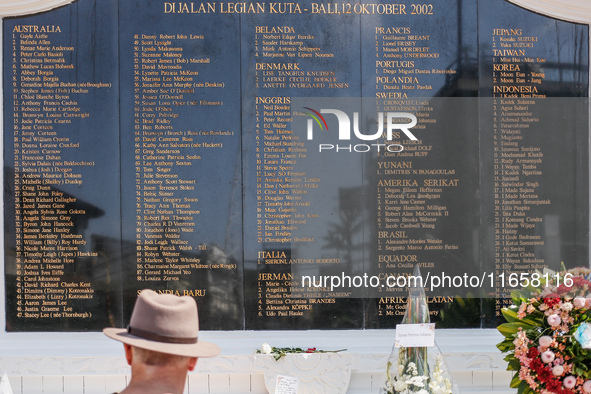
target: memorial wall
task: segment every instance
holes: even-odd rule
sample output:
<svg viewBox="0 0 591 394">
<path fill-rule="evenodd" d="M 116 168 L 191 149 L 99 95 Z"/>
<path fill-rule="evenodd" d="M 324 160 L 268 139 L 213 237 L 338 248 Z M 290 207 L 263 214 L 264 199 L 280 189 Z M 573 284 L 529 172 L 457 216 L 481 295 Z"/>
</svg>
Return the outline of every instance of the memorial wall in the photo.
<svg viewBox="0 0 591 394">
<path fill-rule="evenodd" d="M 537 15 L 502 0 L 438 0 L 430 2 L 178 2 L 127 0 L 80 0 L 50 12 L 3 20 L 5 282 L 7 331 L 97 331 L 106 326 L 126 326 L 138 291 L 147 288 L 196 298 L 203 330 L 358 329 L 389 328 L 400 322 L 416 267 L 420 268 L 431 313 L 438 327 L 496 327 L 510 291 L 538 279 L 543 269 L 589 265 L 589 27 Z"/>
</svg>

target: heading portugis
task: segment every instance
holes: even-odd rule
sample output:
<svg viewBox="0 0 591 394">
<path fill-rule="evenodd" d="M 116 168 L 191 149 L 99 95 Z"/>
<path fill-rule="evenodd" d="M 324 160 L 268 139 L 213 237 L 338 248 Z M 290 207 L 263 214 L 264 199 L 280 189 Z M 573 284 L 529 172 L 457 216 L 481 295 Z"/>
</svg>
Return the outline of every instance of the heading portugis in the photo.
<svg viewBox="0 0 591 394">
<path fill-rule="evenodd" d="M 434 15 L 434 4 L 391 4 L 369 3 L 310 3 L 302 4 L 295 2 L 164 2 L 164 14 L 204 14 L 209 13 L 232 14 L 302 14 L 306 13 L 317 14 L 364 14 L 371 15 L 375 14 L 382 15 Z"/>
</svg>

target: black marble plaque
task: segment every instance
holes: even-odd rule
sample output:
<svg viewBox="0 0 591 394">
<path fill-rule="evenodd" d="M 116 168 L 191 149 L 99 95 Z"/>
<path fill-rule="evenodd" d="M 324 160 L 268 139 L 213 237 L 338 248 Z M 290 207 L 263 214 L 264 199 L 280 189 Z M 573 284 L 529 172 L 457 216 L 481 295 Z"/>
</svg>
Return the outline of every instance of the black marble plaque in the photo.
<svg viewBox="0 0 591 394">
<path fill-rule="evenodd" d="M 568 267 L 588 266 L 588 232 L 589 192 L 588 179 L 588 149 L 582 147 L 588 146 L 588 101 L 582 98 L 588 95 L 588 27 L 557 21 L 537 15 L 501 1 L 480 3 L 479 13 L 486 16 L 479 25 L 479 41 L 480 97 L 488 97 L 480 102 L 481 221 L 480 236 L 482 269 L 495 276 L 488 289 L 495 300 L 494 315 L 500 317 L 500 308 L 508 301 L 517 277 L 527 278 L 531 273 L 548 268 L 559 271 L 562 262 Z"/>
<path fill-rule="evenodd" d="M 181 14 L 167 13 L 164 4 L 147 4 L 143 1 L 126 1 L 119 5 L 119 23 L 121 91 L 122 230 L 123 238 L 135 252 L 122 259 L 122 287 L 129 296 L 128 311 L 138 290 L 148 288 L 195 296 L 200 307 L 201 323 L 203 329 L 243 329 L 242 286 L 242 244 L 241 117 L 239 56 L 240 50 L 239 15 L 214 13 L 196 14 Z"/>
<path fill-rule="evenodd" d="M 107 323 L 121 324 L 119 309 L 121 294 L 113 284 L 121 280 L 113 276 L 113 267 L 120 264 L 121 248 L 119 122 L 119 86 L 117 54 L 117 4 L 113 1 L 83 1 L 42 15 L 4 20 L 4 103 L 5 260 L 7 327 L 9 331 L 48 330 L 96 330 Z M 106 244 L 105 237 L 116 241 Z"/>
<path fill-rule="evenodd" d="M 242 49 L 243 118 L 244 242 L 245 286 L 250 291 L 245 296 L 246 327 L 257 329 L 306 328 L 360 328 L 363 321 L 363 308 L 360 300 L 329 297 L 305 289 L 293 268 L 294 264 L 315 265 L 315 258 L 338 258 L 334 253 L 320 252 L 315 246 L 325 244 L 317 230 L 325 230 L 324 217 L 334 217 L 339 211 L 338 195 L 328 194 L 329 183 L 336 181 L 342 189 L 360 185 L 362 168 L 359 156 L 349 167 L 348 177 L 322 170 L 322 164 L 317 161 L 305 141 L 305 136 L 293 126 L 294 99 L 302 97 L 361 97 L 360 36 L 361 17 L 351 13 L 337 18 L 325 17 L 321 24 L 311 15 L 315 2 L 298 3 L 299 11 L 281 13 L 272 11 L 245 16 L 241 25 Z M 323 190 L 324 202 L 312 197 L 315 190 Z M 350 262 L 338 262 L 341 271 L 351 269 Z M 310 252 L 302 256 L 301 249 Z M 349 37 L 343 41 L 337 37 Z"/>
</svg>

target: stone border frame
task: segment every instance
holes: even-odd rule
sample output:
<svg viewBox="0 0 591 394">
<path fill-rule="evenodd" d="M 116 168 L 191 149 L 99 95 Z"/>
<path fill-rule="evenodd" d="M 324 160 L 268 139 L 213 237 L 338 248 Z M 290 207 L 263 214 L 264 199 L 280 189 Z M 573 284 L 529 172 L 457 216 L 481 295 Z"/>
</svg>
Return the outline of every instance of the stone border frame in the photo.
<svg viewBox="0 0 591 394">
<path fill-rule="evenodd" d="M 586 0 L 506 0 L 523 8 L 548 16 L 572 22 L 575 22 L 585 24 L 591 24 L 591 4 Z"/>
<path fill-rule="evenodd" d="M 0 0 L 0 16 L 2 17 L 26 15 L 50 10 L 73 2 L 76 0 Z"/>
</svg>

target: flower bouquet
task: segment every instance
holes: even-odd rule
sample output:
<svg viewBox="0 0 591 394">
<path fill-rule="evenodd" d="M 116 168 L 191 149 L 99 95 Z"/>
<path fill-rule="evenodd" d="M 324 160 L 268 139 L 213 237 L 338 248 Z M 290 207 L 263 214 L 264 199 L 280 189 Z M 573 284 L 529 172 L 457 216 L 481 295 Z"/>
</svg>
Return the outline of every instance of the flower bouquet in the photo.
<svg viewBox="0 0 591 394">
<path fill-rule="evenodd" d="M 452 394 L 452 381 L 444 365 L 442 356 L 436 347 L 431 348 L 423 347 L 398 347 L 394 346 L 387 365 L 385 387 L 381 389 L 381 394 L 410 394 L 414 393 L 423 394 Z M 406 311 L 401 324 L 413 324 L 430 323 L 429 312 L 426 296 L 423 287 L 417 285 L 418 281 L 414 281 L 415 286 L 410 288 Z M 421 277 L 418 265 L 413 273 L 413 277 Z"/>
<path fill-rule="evenodd" d="M 416 393 L 421 394 L 452 394 L 452 386 L 451 379 L 445 375 L 442 356 L 438 355 L 434 364 L 433 372 L 429 374 L 420 374 L 416 364 L 412 361 L 405 360 L 403 355 L 404 351 L 402 348 L 399 354 L 400 359 L 397 366 L 397 374 L 392 375 L 392 363 L 388 362 L 386 386 L 382 393 L 393 394 L 397 393 L 406 394 Z"/>
<path fill-rule="evenodd" d="M 267 343 L 263 343 L 260 349 L 256 349 L 255 354 L 270 354 L 274 356 L 275 360 L 278 360 L 283 357 L 287 354 L 292 354 L 303 353 L 307 354 L 314 353 L 336 353 L 346 351 L 346 349 L 342 349 L 331 351 L 320 350 L 316 348 L 307 348 L 307 349 L 291 347 L 284 347 L 280 348 L 276 347 L 272 347 Z"/>
<path fill-rule="evenodd" d="M 497 347 L 504 353 L 508 353 L 505 359 L 508 363 L 508 370 L 516 371 L 511 383 L 511 388 L 518 388 L 518 394 L 562 394 L 591 393 L 591 324 L 591 270 L 584 268 L 567 269 L 560 272 L 546 271 L 532 275 L 532 279 L 525 289 L 511 292 L 513 305 L 501 311 L 507 322 L 497 328 L 505 338 Z"/>
</svg>

